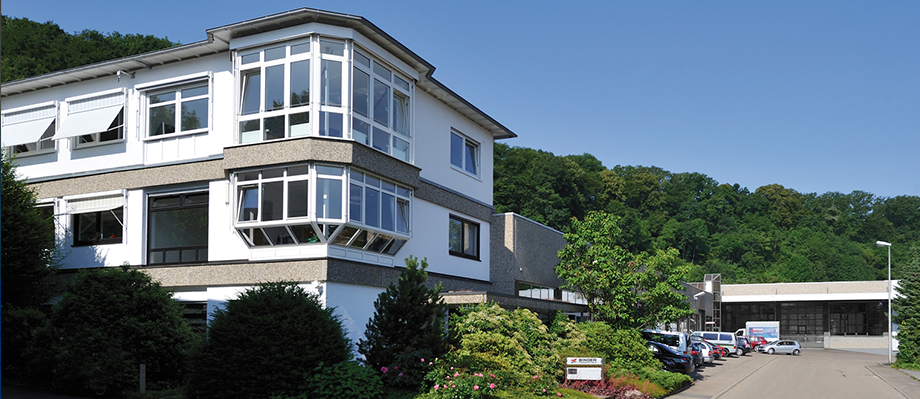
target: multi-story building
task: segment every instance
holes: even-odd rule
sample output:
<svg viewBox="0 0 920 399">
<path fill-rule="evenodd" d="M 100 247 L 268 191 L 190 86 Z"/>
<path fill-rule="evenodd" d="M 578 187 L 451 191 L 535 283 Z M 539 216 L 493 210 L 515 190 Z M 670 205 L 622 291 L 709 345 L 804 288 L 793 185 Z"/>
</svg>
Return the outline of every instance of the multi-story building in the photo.
<svg viewBox="0 0 920 399">
<path fill-rule="evenodd" d="M 562 248 L 561 234 L 515 215 L 492 215 L 492 157 L 494 140 L 514 138 L 514 133 L 432 77 L 434 67 L 364 18 L 312 9 L 299 9 L 207 30 L 205 41 L 2 84 L 2 146 L 15 157 L 19 172 L 37 190 L 42 207 L 56 216 L 59 248 L 65 253 L 64 270 L 123 265 L 137 266 L 176 292 L 176 298 L 205 313 L 260 281 L 297 281 L 317 293 L 327 306 L 335 306 L 355 339 L 362 335 L 377 295 L 397 277 L 404 258 L 410 255 L 428 259 L 430 275 L 458 302 L 489 300 L 540 310 L 583 311 L 567 301 L 552 267 L 559 262 L 551 248 Z"/>
</svg>

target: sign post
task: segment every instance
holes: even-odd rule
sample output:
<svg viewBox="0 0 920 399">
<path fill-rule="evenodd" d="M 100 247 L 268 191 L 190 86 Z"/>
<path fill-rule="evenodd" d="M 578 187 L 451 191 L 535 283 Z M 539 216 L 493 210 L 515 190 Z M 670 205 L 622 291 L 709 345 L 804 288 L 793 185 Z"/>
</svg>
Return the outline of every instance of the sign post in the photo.
<svg viewBox="0 0 920 399">
<path fill-rule="evenodd" d="M 603 362 L 602 358 L 594 358 L 566 357 L 566 378 L 570 380 L 603 380 Z"/>
</svg>

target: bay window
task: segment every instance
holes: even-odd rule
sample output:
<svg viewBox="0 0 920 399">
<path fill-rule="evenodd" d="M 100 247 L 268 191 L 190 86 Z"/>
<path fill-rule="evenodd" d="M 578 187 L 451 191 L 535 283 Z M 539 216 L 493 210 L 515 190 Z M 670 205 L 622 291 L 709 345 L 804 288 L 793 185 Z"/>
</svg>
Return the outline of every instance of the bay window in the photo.
<svg viewBox="0 0 920 399">
<path fill-rule="evenodd" d="M 355 50 L 354 55 L 352 84 L 353 118 L 352 125 L 353 139 L 404 161 L 408 162 L 410 158 L 410 98 L 411 86 L 408 79 L 404 78 L 376 59 Z"/>
</svg>

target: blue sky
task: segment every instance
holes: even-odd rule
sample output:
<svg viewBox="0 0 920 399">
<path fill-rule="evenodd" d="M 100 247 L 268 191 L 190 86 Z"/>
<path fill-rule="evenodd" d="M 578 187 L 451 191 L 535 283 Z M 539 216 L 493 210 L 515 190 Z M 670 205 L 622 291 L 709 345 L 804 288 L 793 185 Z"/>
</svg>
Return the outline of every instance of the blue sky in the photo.
<svg viewBox="0 0 920 399">
<path fill-rule="evenodd" d="M 920 194 L 920 1 L 656 1 L 545 2 L 541 1 L 298 1 L 264 0 L 256 2 L 161 1 L 153 2 L 7 0 L 2 2 L 2 14 L 42 22 L 53 21 L 70 33 L 85 29 L 154 35 L 185 43 L 205 40 L 207 29 L 302 7 L 308 7 L 363 16 L 436 66 L 435 77 L 519 135 L 506 144 L 542 149 L 558 155 L 592 153 L 608 167 L 619 165 L 657 166 L 673 172 L 701 172 L 722 183 L 739 184 L 752 190 L 774 182 L 803 193 L 866 191 L 882 197 Z"/>
</svg>

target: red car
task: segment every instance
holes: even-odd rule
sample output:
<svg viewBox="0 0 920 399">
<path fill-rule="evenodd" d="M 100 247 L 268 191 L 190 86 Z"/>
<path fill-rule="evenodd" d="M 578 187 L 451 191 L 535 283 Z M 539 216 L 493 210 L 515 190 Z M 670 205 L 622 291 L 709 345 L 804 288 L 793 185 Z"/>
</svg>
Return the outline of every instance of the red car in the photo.
<svg viewBox="0 0 920 399">
<path fill-rule="evenodd" d="M 751 336 L 747 338 L 755 351 L 761 351 L 761 348 L 767 345 L 768 343 L 765 339 L 765 338 L 758 336 Z"/>
</svg>

